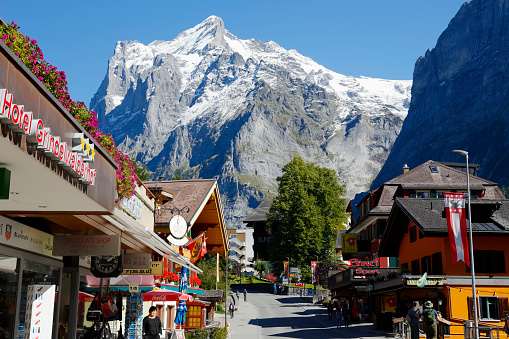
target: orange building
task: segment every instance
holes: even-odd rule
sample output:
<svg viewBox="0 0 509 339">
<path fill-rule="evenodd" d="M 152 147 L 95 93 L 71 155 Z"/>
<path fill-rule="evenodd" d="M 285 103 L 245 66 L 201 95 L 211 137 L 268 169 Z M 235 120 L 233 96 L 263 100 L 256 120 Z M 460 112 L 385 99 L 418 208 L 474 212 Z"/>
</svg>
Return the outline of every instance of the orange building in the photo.
<svg viewBox="0 0 509 339">
<path fill-rule="evenodd" d="M 391 294 L 397 296 L 396 316 L 403 316 L 411 303 L 416 302 L 421 309 L 425 301 L 432 301 L 435 309 L 452 324 L 448 326 L 443 325 L 443 331 L 451 336 L 464 337 L 464 325 L 466 321 L 473 322 L 473 304 L 472 281 L 469 267 L 462 261 L 454 262 L 450 246 L 443 199 L 414 199 L 396 198 L 378 254 L 382 256 L 398 256 L 403 280 L 399 279 L 400 283 L 391 285 Z M 509 200 L 473 200 L 471 209 L 476 289 L 479 325 L 482 333 L 499 332 L 495 337 L 506 337 L 502 330 L 505 318 L 509 313 L 509 253 L 506 249 L 509 239 Z M 416 282 L 424 273 L 428 274 L 426 284 L 423 288 L 416 287 Z M 381 283 L 374 285 L 374 291 L 382 297 L 386 294 Z"/>
</svg>

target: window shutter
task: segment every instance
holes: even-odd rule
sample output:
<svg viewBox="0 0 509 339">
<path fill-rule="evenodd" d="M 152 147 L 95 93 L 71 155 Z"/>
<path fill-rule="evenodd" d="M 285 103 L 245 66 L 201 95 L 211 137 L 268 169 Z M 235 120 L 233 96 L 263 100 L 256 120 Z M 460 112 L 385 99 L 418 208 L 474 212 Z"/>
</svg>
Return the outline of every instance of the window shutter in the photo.
<svg viewBox="0 0 509 339">
<path fill-rule="evenodd" d="M 473 306 L 473 298 L 472 296 L 468 296 L 467 298 L 468 312 L 468 318 L 469 320 L 473 320 L 474 319 Z"/>
<path fill-rule="evenodd" d="M 499 304 L 499 314 L 502 321 L 506 319 L 505 318 L 508 314 L 509 316 L 509 304 L 508 297 L 500 297 L 498 298 Z"/>
</svg>

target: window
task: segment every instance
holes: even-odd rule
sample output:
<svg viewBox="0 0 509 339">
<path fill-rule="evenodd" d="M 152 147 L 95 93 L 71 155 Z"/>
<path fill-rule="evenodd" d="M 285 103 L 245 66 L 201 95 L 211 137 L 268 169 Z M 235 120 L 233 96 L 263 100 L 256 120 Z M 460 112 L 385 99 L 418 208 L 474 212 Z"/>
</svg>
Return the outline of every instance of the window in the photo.
<svg viewBox="0 0 509 339">
<path fill-rule="evenodd" d="M 230 238 L 237 238 L 237 234 L 230 234 Z"/>
<path fill-rule="evenodd" d="M 498 297 L 487 297 L 479 296 L 479 301 L 480 319 L 483 320 L 499 320 L 500 318 L 498 311 Z"/>
<path fill-rule="evenodd" d="M 422 258 L 421 259 L 421 271 L 423 275 L 425 273 L 423 272 L 428 272 L 428 274 L 431 274 L 431 258 L 430 256 L 426 256 Z"/>
<path fill-rule="evenodd" d="M 429 166 L 431 173 L 439 173 L 438 167 L 436 166 Z"/>
<path fill-rule="evenodd" d="M 410 191 L 410 198 L 416 198 L 417 196 L 417 194 L 415 190 L 411 190 L 413 191 Z"/>
<path fill-rule="evenodd" d="M 417 241 L 417 227 L 415 226 L 411 226 L 409 229 L 410 243 Z"/>
<path fill-rule="evenodd" d="M 411 261 L 411 274 L 414 275 L 420 275 L 420 270 L 419 259 L 418 259 Z"/>
<path fill-rule="evenodd" d="M 185 323 L 184 327 L 189 328 L 196 329 L 196 327 L 201 327 L 202 325 L 202 310 L 201 306 L 188 306 L 188 311 L 187 311 Z"/>
<path fill-rule="evenodd" d="M 431 274 L 434 275 L 443 275 L 442 264 L 441 252 L 437 252 L 433 254 L 432 253 L 431 260 Z"/>
<path fill-rule="evenodd" d="M 474 250 L 474 261 L 476 273 L 506 273 L 504 251 L 482 250 Z M 467 273 L 471 272 L 470 271 L 470 267 L 466 266 Z"/>
<path fill-rule="evenodd" d="M 429 198 L 429 191 L 418 191 L 417 194 L 417 198 Z"/>
<path fill-rule="evenodd" d="M 403 263 L 402 265 L 401 263 L 401 268 L 400 268 L 402 273 L 406 273 L 410 272 L 408 265 L 408 263 Z"/>
<path fill-rule="evenodd" d="M 509 311 L 508 297 L 499 297 L 489 295 L 491 296 L 478 296 L 478 308 L 479 320 L 490 321 L 499 321 L 504 319 L 506 315 Z M 467 296 L 467 302 L 469 313 L 469 319 L 473 319 L 473 300 L 472 296 Z"/>
<path fill-rule="evenodd" d="M 230 247 L 232 248 L 236 247 L 236 244 L 232 242 L 231 244 L 230 242 Z"/>
</svg>

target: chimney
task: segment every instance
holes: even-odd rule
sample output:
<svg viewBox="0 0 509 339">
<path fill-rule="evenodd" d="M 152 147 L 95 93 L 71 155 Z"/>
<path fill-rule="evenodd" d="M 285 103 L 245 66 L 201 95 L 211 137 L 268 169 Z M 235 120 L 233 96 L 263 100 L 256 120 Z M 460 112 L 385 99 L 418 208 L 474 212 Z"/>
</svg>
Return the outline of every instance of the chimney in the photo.
<svg viewBox="0 0 509 339">
<path fill-rule="evenodd" d="M 403 173 L 403 174 L 408 172 L 409 170 L 409 168 L 407 164 L 405 164 L 402 169 Z"/>
</svg>

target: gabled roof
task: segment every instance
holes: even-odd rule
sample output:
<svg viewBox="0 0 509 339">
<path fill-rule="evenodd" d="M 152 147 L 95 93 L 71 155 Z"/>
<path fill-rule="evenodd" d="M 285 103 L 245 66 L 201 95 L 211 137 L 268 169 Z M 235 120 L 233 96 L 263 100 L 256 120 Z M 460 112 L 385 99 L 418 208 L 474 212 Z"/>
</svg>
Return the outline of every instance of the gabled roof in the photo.
<svg viewBox="0 0 509 339">
<path fill-rule="evenodd" d="M 266 217 L 270 210 L 270 208 L 273 202 L 272 200 L 268 201 L 265 201 L 261 202 L 259 206 L 248 216 L 243 220 L 244 223 L 261 221 L 265 221 Z"/>
<path fill-rule="evenodd" d="M 384 185 L 403 185 L 408 188 L 420 188 L 423 184 L 427 186 L 422 188 L 445 189 L 452 189 L 453 185 L 459 188 L 467 189 L 466 173 L 447 166 L 442 163 L 430 160 L 422 164 L 399 176 L 384 183 Z M 471 187 L 477 186 L 481 188 L 485 186 L 496 186 L 496 183 L 471 175 L 470 178 L 470 183 Z M 437 171 L 431 171 L 430 167 L 435 167 Z"/>
<path fill-rule="evenodd" d="M 192 236 L 197 236 L 202 232 L 206 232 L 207 244 L 207 249 L 209 253 L 220 253 L 225 255 L 226 251 L 226 226 L 224 218 L 224 214 L 219 191 L 217 181 L 213 179 L 195 179 L 189 180 L 156 181 L 145 182 L 146 186 L 153 191 L 157 192 L 164 191 L 172 194 L 172 199 L 164 203 L 155 211 L 155 232 L 169 233 L 169 220 L 180 211 L 180 215 L 183 216 L 191 227 Z"/>
<path fill-rule="evenodd" d="M 412 221 L 418 228 L 423 233 L 427 236 L 447 236 L 448 232 L 445 214 L 445 204 L 444 199 L 419 199 L 405 198 L 397 197 L 388 221 L 386 230 L 382 239 L 378 252 L 379 256 L 397 256 L 402 237 L 407 230 L 408 220 Z M 471 201 L 472 207 L 472 234 L 479 235 L 498 234 L 509 235 L 509 200 L 496 200 L 476 199 Z"/>
</svg>

